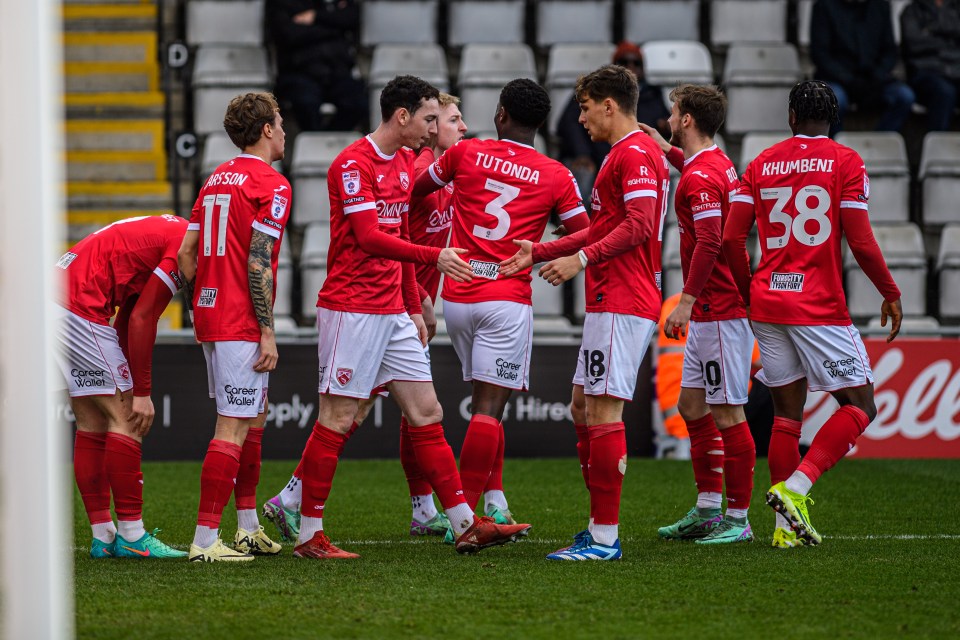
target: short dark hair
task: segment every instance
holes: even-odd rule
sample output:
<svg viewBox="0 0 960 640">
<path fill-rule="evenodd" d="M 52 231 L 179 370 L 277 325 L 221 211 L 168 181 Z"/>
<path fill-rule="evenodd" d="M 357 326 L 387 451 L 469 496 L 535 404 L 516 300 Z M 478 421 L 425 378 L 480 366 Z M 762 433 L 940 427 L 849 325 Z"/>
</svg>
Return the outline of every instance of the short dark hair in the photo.
<svg viewBox="0 0 960 640">
<path fill-rule="evenodd" d="M 839 122 L 839 108 L 836 96 L 833 90 L 827 83 L 817 80 L 806 80 L 798 83 L 791 89 L 788 102 L 790 110 L 795 111 L 797 122 L 825 122 L 831 124 Z"/>
<path fill-rule="evenodd" d="M 233 144 L 242 150 L 257 143 L 261 138 L 264 125 L 274 123 L 279 108 L 276 99 L 271 93 L 265 92 L 251 93 L 235 96 L 228 105 L 223 122 L 223 126 Z"/>
<path fill-rule="evenodd" d="M 522 126 L 534 129 L 540 128 L 547 119 L 551 107 L 549 95 L 537 82 L 524 78 L 509 81 L 502 89 L 499 99 L 500 104 L 506 111 L 512 119 Z"/>
<path fill-rule="evenodd" d="M 396 77 L 387 83 L 380 96 L 380 108 L 383 122 L 389 120 L 398 109 L 403 108 L 412 114 L 418 110 L 424 100 L 439 99 L 439 90 L 421 78 L 409 75 L 401 75 Z"/>
<path fill-rule="evenodd" d="M 695 121 L 697 129 L 703 134 L 710 137 L 714 137 L 725 119 L 727 107 L 727 99 L 723 92 L 715 85 L 704 85 L 682 84 L 673 89 L 669 96 L 670 100 L 676 103 L 681 115 L 690 114 Z"/>
<path fill-rule="evenodd" d="M 609 98 L 618 104 L 622 112 L 635 115 L 639 96 L 639 89 L 637 76 L 620 65 L 605 65 L 594 71 L 579 78 L 576 84 L 575 91 L 578 102 L 585 102 L 588 98 L 598 102 Z"/>
</svg>

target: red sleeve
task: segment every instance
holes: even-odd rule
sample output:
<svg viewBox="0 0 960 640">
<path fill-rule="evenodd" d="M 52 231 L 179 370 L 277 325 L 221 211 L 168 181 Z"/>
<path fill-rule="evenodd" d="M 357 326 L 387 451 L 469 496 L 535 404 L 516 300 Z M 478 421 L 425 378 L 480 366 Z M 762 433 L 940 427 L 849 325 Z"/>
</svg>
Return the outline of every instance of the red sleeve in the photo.
<svg viewBox="0 0 960 640">
<path fill-rule="evenodd" d="M 742 299 L 748 307 L 750 303 L 750 291 L 751 271 L 750 260 L 746 248 L 746 242 L 747 236 L 755 221 L 754 202 L 735 199 L 723 230 L 722 248 L 726 262 L 730 269 Z"/>
<path fill-rule="evenodd" d="M 722 203 L 728 197 L 721 179 L 701 177 L 705 174 L 699 173 L 690 174 L 685 183 L 682 196 L 687 200 L 685 204 L 692 213 L 696 242 L 683 288 L 683 292 L 695 297 L 699 296 L 711 276 L 720 252 L 722 227 Z"/>
<path fill-rule="evenodd" d="M 580 190 L 572 173 L 560 164 L 555 180 L 557 189 L 555 209 L 561 222 L 564 226 L 568 234 L 576 232 L 589 227 L 589 217 L 587 216 Z"/>
<path fill-rule="evenodd" d="M 559 239 L 546 243 L 533 243 L 532 258 L 534 263 L 538 263 L 573 254 L 586 246 L 588 240 L 589 226 L 577 232 Z"/>
<path fill-rule="evenodd" d="M 453 181 L 458 163 L 466 148 L 464 141 L 460 141 L 445 152 L 421 174 L 417 178 L 414 186 L 413 197 L 422 197 L 448 184 Z"/>
<path fill-rule="evenodd" d="M 379 228 L 379 224 L 376 209 L 366 209 L 352 213 L 347 216 L 352 230 L 362 250 L 372 256 L 392 259 L 402 262 L 429 264 L 435 264 L 439 258 L 441 249 L 420 245 L 416 245 L 383 232 Z"/>
<path fill-rule="evenodd" d="M 154 274 L 150 277 L 130 315 L 129 328 L 128 360 L 134 383 L 133 391 L 135 396 L 149 396 L 151 389 L 151 375 L 153 350 L 156 338 L 158 320 L 174 294 L 167 284 Z"/>
<path fill-rule="evenodd" d="M 865 211 L 848 208 L 841 208 L 841 222 L 848 245 L 860 267 L 884 298 L 884 300 L 891 302 L 900 298 L 901 293 L 886 265 L 884 258 L 872 232 L 868 217 Z"/>
<path fill-rule="evenodd" d="M 667 159 L 678 171 L 682 171 L 685 162 L 685 158 L 682 149 L 673 145 L 670 150 L 665 154 Z"/>
<path fill-rule="evenodd" d="M 657 197 L 638 197 L 628 200 L 625 204 L 627 218 L 603 238 L 584 248 L 585 252 L 590 263 L 596 263 L 611 259 L 645 242 L 653 232 L 655 219 L 659 217 L 656 211 Z"/>
<path fill-rule="evenodd" d="M 413 263 L 406 262 L 402 266 L 402 281 L 401 285 L 405 308 L 409 315 L 422 314 L 420 289 L 416 279 L 416 271 Z M 401 220 L 401 237 L 403 241 L 409 241 L 409 225 L 408 216 L 403 216 Z"/>
</svg>

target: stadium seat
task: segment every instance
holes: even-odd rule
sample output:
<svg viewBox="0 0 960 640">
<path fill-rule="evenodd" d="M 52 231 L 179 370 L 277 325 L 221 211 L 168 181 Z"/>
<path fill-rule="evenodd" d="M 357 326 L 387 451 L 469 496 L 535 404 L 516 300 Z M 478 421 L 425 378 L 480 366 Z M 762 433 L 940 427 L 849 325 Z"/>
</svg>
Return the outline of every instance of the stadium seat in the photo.
<svg viewBox="0 0 960 640">
<path fill-rule="evenodd" d="M 844 132 L 836 135 L 836 141 L 856 150 L 864 160 L 869 179 L 869 208 L 871 222 L 907 222 L 910 218 L 909 200 L 910 176 L 906 148 L 903 137 L 897 132 Z"/>
<path fill-rule="evenodd" d="M 706 46 L 699 42 L 678 40 L 658 40 L 647 42 L 641 46 L 643 52 L 646 78 L 651 84 L 660 85 L 666 90 L 680 83 L 712 83 L 714 79 L 714 72 L 710 53 Z"/>
<path fill-rule="evenodd" d="M 314 222 L 329 222 L 329 200 L 326 176 L 331 162 L 344 148 L 360 137 L 357 132 L 302 132 L 297 137 L 293 146 L 291 169 L 291 180 L 295 193 L 291 225 L 302 227 Z"/>
<path fill-rule="evenodd" d="M 746 134 L 743 138 L 741 144 L 741 154 L 739 162 L 737 166 L 741 175 L 745 172 L 748 165 L 763 151 L 777 143 L 789 138 L 793 135 L 789 130 L 775 132 L 751 132 Z"/>
<path fill-rule="evenodd" d="M 607 43 L 613 41 L 613 0 L 539 0 L 536 4 L 536 42 L 538 46 L 545 47 L 560 43 Z"/>
<path fill-rule="evenodd" d="M 374 131 L 381 121 L 381 112 L 379 104 L 379 98 L 384 86 L 397 75 L 409 74 L 417 76 L 431 83 L 442 91 L 449 90 L 449 75 L 445 53 L 438 44 L 405 45 L 389 44 L 377 46 L 373 51 L 368 80 L 370 95 L 370 128 Z"/>
<path fill-rule="evenodd" d="M 604 44 L 558 44 L 551 47 L 548 58 L 546 75 L 544 85 L 550 95 L 551 103 L 551 111 L 548 121 L 548 131 L 555 132 L 557 123 L 571 98 L 576 80 L 582 75 L 609 63 L 615 49 L 614 45 L 606 43 Z"/>
<path fill-rule="evenodd" d="M 683 287 L 683 280 L 681 266 L 680 235 L 677 224 L 672 224 L 664 228 L 662 247 L 662 290 L 664 298 L 681 291 Z"/>
<path fill-rule="evenodd" d="M 700 0 L 626 0 L 623 4 L 623 20 L 624 38 L 632 42 L 642 43 L 659 39 L 700 40 Z"/>
<path fill-rule="evenodd" d="M 960 224 L 951 224 L 943 228 L 940 240 L 940 247 L 936 264 L 936 268 L 939 274 L 939 308 L 941 320 L 955 322 L 960 321 L 960 298 L 957 294 L 960 290 Z"/>
<path fill-rule="evenodd" d="M 901 336 L 913 333 L 922 333 L 939 332 L 941 329 L 941 324 L 934 318 L 930 316 L 919 316 L 915 317 L 907 317 L 903 318 L 900 331 Z M 881 317 L 877 316 L 870 319 L 867 327 L 872 333 L 877 330 L 877 335 L 882 331 L 888 331 L 891 327 L 889 320 L 886 327 L 881 326 Z"/>
<path fill-rule="evenodd" d="M 241 93 L 267 91 L 272 87 L 272 79 L 269 70 L 266 50 L 260 46 L 245 47 L 202 46 L 197 51 L 192 74 L 194 131 L 200 135 L 222 131 L 225 107 L 232 98 Z"/>
<path fill-rule="evenodd" d="M 531 280 L 533 312 L 536 317 L 562 317 L 564 311 L 563 306 L 563 286 L 554 286 L 542 278 L 538 274 L 539 265 L 534 265 Z M 541 238 L 540 242 L 549 242 L 557 238 L 553 233 L 557 227 L 553 223 L 548 223 Z"/>
<path fill-rule="evenodd" d="M 387 44 L 437 44 L 439 0 L 364 0 L 361 4 L 361 45 L 372 46 Z"/>
<path fill-rule="evenodd" d="M 293 262 L 289 236 L 285 236 L 280 248 L 276 279 L 276 291 L 273 311 L 275 316 L 290 316 L 292 308 Z"/>
<path fill-rule="evenodd" d="M 459 96 L 462 101 L 460 107 L 464 120 L 470 128 L 476 131 L 485 130 L 492 124 L 501 89 L 505 83 L 516 78 L 524 78 L 537 79 L 536 67 L 532 50 L 525 44 L 502 45 L 470 44 L 463 47 L 458 76 L 459 88 Z"/>
<path fill-rule="evenodd" d="M 954 223 L 960 223 L 960 160 L 960 133 L 952 132 L 930 132 L 924 138 L 918 178 L 922 183 L 922 200 L 923 206 L 922 219 L 925 227 Z"/>
<path fill-rule="evenodd" d="M 447 42 L 451 47 L 477 43 L 494 43 L 511 44 L 525 41 L 525 2 L 521 0 L 451 0 L 448 4 L 448 25 Z"/>
<path fill-rule="evenodd" d="M 241 152 L 223 131 L 209 134 L 204 141 L 200 167 L 200 178 L 204 179 L 212 173 L 221 164 L 237 156 Z M 282 172 L 282 161 L 277 160 L 272 165 L 277 172 Z"/>
<path fill-rule="evenodd" d="M 301 313 L 304 318 L 313 319 L 316 315 L 317 294 L 326 277 L 327 257 L 330 241 L 330 228 L 328 223 L 319 222 L 309 225 L 305 231 L 300 258 L 301 284 Z"/>
<path fill-rule="evenodd" d="M 786 97 L 791 87 L 802 78 L 797 52 L 793 45 L 785 44 L 733 44 L 728 51 L 723 76 L 723 80 L 729 104 L 725 124 L 725 132 L 737 134 L 752 131 L 781 131 L 787 124 Z"/>
<path fill-rule="evenodd" d="M 264 0 L 190 0 L 186 3 L 186 43 L 191 46 L 219 45 L 230 46 L 248 46 L 259 47 L 264 44 Z"/>
<path fill-rule="evenodd" d="M 926 287 L 927 265 L 922 236 L 918 227 L 911 223 L 899 224 L 874 224 L 874 233 L 891 273 L 901 291 L 904 315 L 921 316 L 926 314 Z M 878 315 L 883 298 L 859 267 L 851 250 L 847 249 L 844 261 L 847 301 L 851 316 L 863 320 Z"/>
<path fill-rule="evenodd" d="M 294 319 L 288 315 L 281 316 L 276 314 L 276 310 L 275 309 L 274 322 L 275 334 L 297 334 L 298 326 Z"/>
<path fill-rule="evenodd" d="M 710 42 L 713 47 L 724 47 L 738 42 L 769 43 L 783 43 L 787 41 L 787 18 L 788 0 L 713 0 L 709 5 Z"/>
</svg>

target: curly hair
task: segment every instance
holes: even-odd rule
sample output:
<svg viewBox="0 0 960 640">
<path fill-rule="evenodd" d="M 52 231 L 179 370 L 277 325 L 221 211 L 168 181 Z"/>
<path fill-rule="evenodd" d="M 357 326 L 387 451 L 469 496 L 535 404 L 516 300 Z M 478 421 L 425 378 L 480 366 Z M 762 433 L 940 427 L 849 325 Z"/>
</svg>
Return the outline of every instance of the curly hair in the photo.
<svg viewBox="0 0 960 640">
<path fill-rule="evenodd" d="M 546 90 L 533 80 L 521 78 L 508 82 L 503 88 L 500 94 L 499 102 L 514 121 L 523 126 L 533 129 L 539 129 L 546 120 L 551 108 L 550 100 Z"/>
<path fill-rule="evenodd" d="M 270 93 L 264 92 L 241 94 L 233 98 L 228 105 L 222 125 L 235 146 L 242 150 L 257 143 L 260 139 L 264 125 L 274 123 L 279 107 L 275 97 Z"/>
<path fill-rule="evenodd" d="M 835 93 L 827 83 L 817 80 L 805 80 L 796 84 L 790 91 L 788 104 L 790 109 L 795 113 L 798 122 L 826 122 L 832 124 L 839 122 L 839 107 Z"/>
<path fill-rule="evenodd" d="M 390 119 L 395 112 L 401 108 L 406 109 L 411 114 L 415 113 L 420 107 L 424 100 L 439 99 L 440 90 L 420 78 L 409 75 L 400 75 L 389 81 L 380 95 L 380 105 L 382 118 L 384 122 Z"/>
<path fill-rule="evenodd" d="M 628 115 L 635 115 L 639 96 L 639 88 L 637 78 L 634 73 L 618 65 L 606 65 L 594 71 L 579 78 L 576 84 L 575 93 L 578 102 L 583 102 L 589 99 L 599 102 L 609 98 L 616 102 L 622 112 Z"/>
</svg>

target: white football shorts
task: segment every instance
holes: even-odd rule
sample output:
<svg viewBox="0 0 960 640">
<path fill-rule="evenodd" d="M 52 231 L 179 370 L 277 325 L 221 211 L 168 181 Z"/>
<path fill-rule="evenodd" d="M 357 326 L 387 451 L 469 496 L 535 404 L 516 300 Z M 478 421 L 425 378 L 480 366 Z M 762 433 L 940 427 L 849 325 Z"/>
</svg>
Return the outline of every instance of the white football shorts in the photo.
<svg viewBox="0 0 960 640">
<path fill-rule="evenodd" d="M 769 387 L 780 387 L 805 377 L 810 390 L 827 392 L 850 387 L 863 386 L 874 382 L 868 356 L 860 334 L 855 326 L 812 326 L 790 325 L 754 322 L 752 326 L 760 348 L 762 368 L 756 377 Z"/>
<path fill-rule="evenodd" d="M 444 301 L 444 315 L 449 336 L 462 365 L 464 381 L 477 380 L 515 390 L 527 390 L 529 386 L 529 370 L 531 354 L 533 318 L 531 305 L 508 301 L 490 301 L 470 303 L 460 303 Z"/>
<path fill-rule="evenodd" d="M 57 348 L 54 355 L 63 373 L 69 397 L 112 396 L 118 391 L 125 392 L 132 390 L 133 381 L 126 358 L 120 346 L 117 334 L 113 327 L 89 321 L 57 305 Z"/>
<path fill-rule="evenodd" d="M 747 402 L 754 337 L 746 318 L 717 321 L 690 322 L 684 354 L 681 387 L 704 389 L 707 404 L 743 405 Z"/>
<path fill-rule="evenodd" d="M 582 342 L 573 384 L 583 386 L 585 395 L 608 396 L 628 401 L 633 399 L 639 369 L 652 337 L 657 329 L 657 322 L 635 316 L 605 312 L 599 313 L 588 312 L 584 320 Z"/>
<path fill-rule="evenodd" d="M 363 399 L 369 398 L 375 389 L 394 381 L 432 382 L 430 367 L 415 325 L 407 313 L 384 315 L 335 311 L 319 307 L 317 321 L 318 331 L 319 393 Z"/>
<path fill-rule="evenodd" d="M 244 341 L 221 341 L 219 342 L 204 342 L 202 346 L 207 365 L 209 398 L 216 398 L 217 413 L 222 416 L 238 418 L 254 418 L 265 409 L 268 387 L 269 374 L 265 372 L 257 372 L 253 368 L 260 355 L 259 343 Z"/>
</svg>

